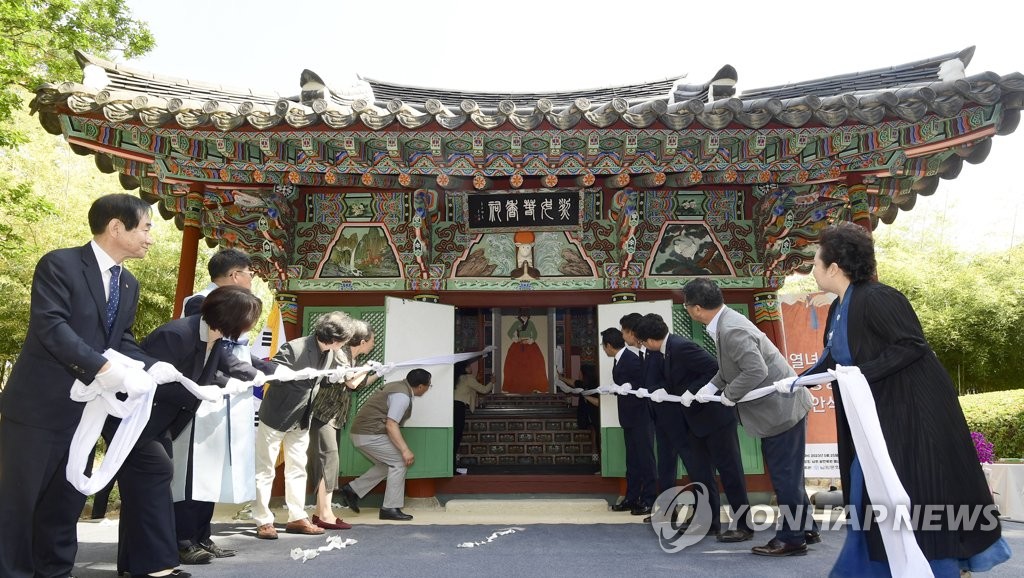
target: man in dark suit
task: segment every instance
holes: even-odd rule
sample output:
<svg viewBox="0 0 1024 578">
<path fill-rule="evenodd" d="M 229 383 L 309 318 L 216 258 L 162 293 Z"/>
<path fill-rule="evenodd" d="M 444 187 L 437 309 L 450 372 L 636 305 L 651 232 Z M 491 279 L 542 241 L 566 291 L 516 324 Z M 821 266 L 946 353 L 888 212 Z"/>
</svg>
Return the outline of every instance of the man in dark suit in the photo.
<svg viewBox="0 0 1024 578">
<path fill-rule="evenodd" d="M 674 445 L 665 435 L 665 430 L 657 427 L 658 414 L 654 411 L 652 405 L 648 403 L 651 413 L 651 422 L 655 439 L 657 492 L 661 493 L 676 485 L 678 474 L 678 464 L 680 456 Z M 634 384 L 634 389 L 644 388 L 652 392 L 662 386 L 651 386 L 647 383 L 648 371 L 653 371 L 650 376 L 653 385 L 660 378 L 661 372 L 660 365 L 649 365 L 648 349 L 636 338 L 635 330 L 644 317 L 640 313 L 634 312 L 620 318 L 621 331 L 625 342 L 638 356 L 644 369 L 644 375 L 639 382 Z M 661 356 L 657 353 L 655 357 Z"/>
<path fill-rule="evenodd" d="M 0 401 L 0 535 L 0 577 L 67 576 L 73 568 L 77 547 L 76 525 L 86 499 L 65 478 L 70 444 L 85 405 L 69 399 L 70 389 L 76 380 L 109 390 L 120 389 L 127 369 L 102 357 L 108 347 L 152 365 L 137 344 L 131 330 L 140 294 L 137 279 L 120 265 L 127 259 L 144 257 L 152 243 L 151 207 L 139 198 L 125 193 L 100 196 L 91 206 L 87 217 L 94 240 L 81 247 L 54 250 L 44 255 L 36 266 L 32 286 L 29 325 L 26 339 Z"/>
<path fill-rule="evenodd" d="M 737 542 L 752 539 L 753 533 L 748 522 L 749 501 L 746 490 L 737 432 L 737 418 L 734 409 L 720 404 L 678 403 L 665 402 L 653 404 L 659 416 L 659 425 L 663 425 L 671 437 L 686 436 L 688 449 L 683 459 L 691 480 L 705 485 L 708 490 L 713 517 L 710 531 L 716 533 L 720 542 Z M 686 392 L 694 394 L 714 376 L 718 369 L 717 363 L 711 355 L 692 341 L 682 336 L 668 333 L 668 326 L 659 314 L 647 314 L 637 328 L 637 337 L 649 350 L 662 353 L 666 393 L 680 397 Z M 714 474 L 715 468 L 719 472 L 729 503 L 740 518 L 735 522 L 736 528 L 721 532 L 719 518 L 721 502 Z"/>
<path fill-rule="evenodd" d="M 618 417 L 624 436 L 626 460 L 626 492 L 623 501 L 611 507 L 615 511 L 649 510 L 657 495 L 654 450 L 654 433 L 648 399 L 630 395 L 618 395 L 617 399 Z M 638 388 L 643 378 L 643 367 L 637 354 L 626 347 L 620 329 L 608 328 L 601 332 L 602 348 L 606 355 L 613 358 L 612 380 L 617 385 L 629 384 Z"/>
</svg>

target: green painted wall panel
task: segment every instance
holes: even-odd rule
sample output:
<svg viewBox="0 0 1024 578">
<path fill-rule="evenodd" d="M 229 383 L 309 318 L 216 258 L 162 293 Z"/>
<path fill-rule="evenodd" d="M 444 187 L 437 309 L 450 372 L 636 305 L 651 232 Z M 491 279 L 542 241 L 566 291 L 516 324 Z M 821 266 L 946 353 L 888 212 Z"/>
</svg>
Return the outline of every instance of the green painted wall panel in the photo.
<svg viewBox="0 0 1024 578">
<path fill-rule="evenodd" d="M 422 428 L 410 427 L 401 429 L 404 439 L 415 456 L 415 461 L 407 473 L 406 479 L 452 477 L 452 454 L 453 428 Z M 371 467 L 371 462 L 353 446 L 347 432 L 343 432 L 339 445 L 341 476 L 359 476 Z"/>
<path fill-rule="evenodd" d="M 607 427 L 602 429 L 602 463 L 601 474 L 605 477 L 625 477 L 625 455 L 623 429 L 618 427 Z M 748 475 L 765 473 L 762 453 L 759 440 L 748 435 L 742 427 L 738 428 L 739 441 L 744 473 Z M 687 472 L 680 462 L 677 475 L 682 475 Z"/>
</svg>

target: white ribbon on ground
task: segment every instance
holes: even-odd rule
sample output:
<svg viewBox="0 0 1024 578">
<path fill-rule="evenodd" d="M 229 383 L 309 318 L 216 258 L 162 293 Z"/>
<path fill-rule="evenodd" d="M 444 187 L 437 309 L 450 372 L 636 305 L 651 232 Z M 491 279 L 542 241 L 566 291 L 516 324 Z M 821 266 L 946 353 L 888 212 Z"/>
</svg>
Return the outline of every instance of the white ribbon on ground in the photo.
<svg viewBox="0 0 1024 578">
<path fill-rule="evenodd" d="M 837 379 L 855 448 L 860 461 L 868 494 L 872 505 L 886 507 L 889 517 L 886 524 L 876 524 L 882 538 L 892 576 L 933 577 L 932 571 L 916 540 L 909 521 L 896 522 L 894 518 L 901 510 L 910 516 L 910 498 L 897 475 L 881 430 L 874 398 L 867 382 L 857 367 L 838 366 L 831 373 Z"/>
</svg>

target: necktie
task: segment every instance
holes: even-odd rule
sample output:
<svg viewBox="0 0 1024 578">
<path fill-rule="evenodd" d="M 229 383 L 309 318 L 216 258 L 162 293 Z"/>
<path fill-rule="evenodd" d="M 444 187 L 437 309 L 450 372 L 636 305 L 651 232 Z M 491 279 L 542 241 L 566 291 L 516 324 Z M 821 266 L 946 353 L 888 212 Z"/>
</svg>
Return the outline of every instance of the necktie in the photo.
<svg viewBox="0 0 1024 578">
<path fill-rule="evenodd" d="M 120 294 L 119 280 L 121 269 L 120 265 L 115 265 L 110 268 L 109 296 L 107 301 L 106 316 L 106 324 L 107 334 L 110 335 L 118 309 Z"/>
<path fill-rule="evenodd" d="M 641 350 L 639 353 L 639 357 L 642 363 L 643 362 L 645 361 L 645 352 Z"/>
</svg>

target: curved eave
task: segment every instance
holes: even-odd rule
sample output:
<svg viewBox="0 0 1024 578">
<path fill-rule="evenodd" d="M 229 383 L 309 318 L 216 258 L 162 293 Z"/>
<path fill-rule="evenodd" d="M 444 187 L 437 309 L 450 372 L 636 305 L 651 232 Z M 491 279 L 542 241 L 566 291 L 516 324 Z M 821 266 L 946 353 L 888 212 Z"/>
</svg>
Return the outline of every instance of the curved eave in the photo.
<svg viewBox="0 0 1024 578">
<path fill-rule="evenodd" d="M 163 93 L 148 93 L 110 88 L 99 89 L 78 83 L 46 84 L 38 89 L 32 107 L 45 112 L 98 113 L 115 122 L 136 122 L 154 128 L 171 124 L 186 129 L 209 127 L 225 132 L 248 128 L 263 130 L 278 128 L 383 129 L 398 127 L 409 129 L 515 129 L 525 131 L 535 129 L 545 122 L 558 129 L 606 128 L 619 122 L 634 128 L 664 127 L 674 130 L 740 128 L 759 129 L 771 123 L 794 128 L 810 125 L 838 126 L 848 122 L 874 126 L 891 117 L 914 123 L 930 113 L 949 118 L 970 104 L 991 105 L 1001 101 L 1006 107 L 1019 109 L 1024 91 L 1024 75 L 1014 73 L 1002 76 L 988 71 L 962 79 L 909 85 L 898 89 L 850 93 L 823 98 L 810 95 L 786 99 L 765 98 L 753 99 L 730 98 L 708 103 L 695 99 L 670 104 L 667 97 L 631 104 L 619 97 L 600 104 L 580 99 L 560 108 L 544 98 L 526 109 L 510 103 L 498 109 L 481 108 L 467 100 L 454 110 L 439 102 L 409 103 L 393 100 L 383 108 L 359 99 L 349 107 L 326 99 L 314 100 L 311 107 L 283 98 L 272 105 L 252 99 L 237 103 L 215 98 L 200 100 Z"/>
</svg>

